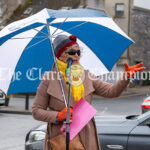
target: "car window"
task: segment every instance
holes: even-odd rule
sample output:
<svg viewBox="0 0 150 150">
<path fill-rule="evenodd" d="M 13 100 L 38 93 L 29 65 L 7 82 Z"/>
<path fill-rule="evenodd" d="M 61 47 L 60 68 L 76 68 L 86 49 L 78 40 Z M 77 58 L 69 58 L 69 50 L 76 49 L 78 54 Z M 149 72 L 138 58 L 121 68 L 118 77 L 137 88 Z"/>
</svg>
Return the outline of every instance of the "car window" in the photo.
<svg viewBox="0 0 150 150">
<path fill-rule="evenodd" d="M 139 125 L 142 126 L 144 126 L 147 125 L 145 126 L 149 125 L 150 127 L 150 118 L 147 119 Z"/>
<path fill-rule="evenodd" d="M 148 111 L 144 113 L 140 115 L 139 115 L 137 119 L 139 120 L 149 115 L 150 117 L 150 111 Z"/>
<path fill-rule="evenodd" d="M 4 98 L 5 95 L 4 94 L 0 89 L 0 98 Z"/>
</svg>

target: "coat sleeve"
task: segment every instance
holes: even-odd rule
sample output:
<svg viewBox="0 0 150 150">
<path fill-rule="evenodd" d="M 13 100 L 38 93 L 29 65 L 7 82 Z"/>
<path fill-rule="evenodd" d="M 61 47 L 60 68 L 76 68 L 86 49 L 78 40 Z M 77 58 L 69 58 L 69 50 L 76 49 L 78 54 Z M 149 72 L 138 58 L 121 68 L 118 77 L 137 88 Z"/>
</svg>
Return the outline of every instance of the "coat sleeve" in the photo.
<svg viewBox="0 0 150 150">
<path fill-rule="evenodd" d="M 108 98 L 118 97 L 123 91 L 127 86 L 129 84 L 129 80 L 127 80 L 123 78 L 122 80 L 118 80 L 115 84 L 111 84 L 103 81 L 99 79 L 92 75 L 92 77 L 93 81 L 92 79 L 94 90 L 95 88 L 94 94 Z"/>
<path fill-rule="evenodd" d="M 50 96 L 47 92 L 47 88 L 48 88 L 49 81 L 45 79 L 46 80 L 42 80 L 37 90 L 37 91 L 34 103 L 32 109 L 32 114 L 35 119 L 41 121 L 47 122 L 56 123 L 56 117 L 58 112 L 57 111 L 47 110 L 49 104 Z"/>
</svg>

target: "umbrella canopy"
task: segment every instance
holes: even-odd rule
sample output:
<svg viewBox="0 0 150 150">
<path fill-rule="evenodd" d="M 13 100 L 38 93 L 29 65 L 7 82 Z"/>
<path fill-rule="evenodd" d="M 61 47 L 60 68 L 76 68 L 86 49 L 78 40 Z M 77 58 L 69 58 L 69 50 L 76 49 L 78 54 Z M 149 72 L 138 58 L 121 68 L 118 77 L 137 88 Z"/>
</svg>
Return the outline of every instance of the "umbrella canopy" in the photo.
<svg viewBox="0 0 150 150">
<path fill-rule="evenodd" d="M 0 87 L 4 92 L 8 94 L 17 93 L 27 93 L 36 92 L 38 86 L 40 82 L 41 76 L 45 71 L 51 70 L 53 63 L 52 49 L 51 44 L 49 38 L 47 24 L 49 27 L 52 40 L 59 34 L 64 34 L 68 35 L 72 34 L 78 37 L 78 42 L 82 49 L 82 55 L 80 61 L 81 64 L 84 68 L 89 70 L 96 75 L 100 75 L 104 73 L 108 73 L 125 50 L 133 41 L 117 26 L 111 18 L 97 11 L 92 10 L 88 9 L 74 9 L 65 11 L 59 10 L 44 9 L 36 14 L 27 18 L 13 23 L 5 27 L 0 33 L 0 69 L 1 67 L 0 76 Z"/>
</svg>

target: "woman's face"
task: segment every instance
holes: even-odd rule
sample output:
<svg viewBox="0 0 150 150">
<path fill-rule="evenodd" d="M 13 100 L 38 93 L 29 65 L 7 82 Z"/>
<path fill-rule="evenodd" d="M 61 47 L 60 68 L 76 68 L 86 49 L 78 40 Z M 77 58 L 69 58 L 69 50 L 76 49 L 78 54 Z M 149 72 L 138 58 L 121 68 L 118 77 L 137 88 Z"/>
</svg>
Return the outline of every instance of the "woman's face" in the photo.
<svg viewBox="0 0 150 150">
<path fill-rule="evenodd" d="M 79 63 L 80 55 L 78 55 L 80 48 L 79 50 L 79 46 L 76 44 L 72 46 L 74 47 L 70 49 L 65 51 L 59 58 L 59 60 L 64 61 L 62 62 L 67 63 L 68 58 L 72 58 L 73 60 L 73 64 L 78 64 Z M 77 52 L 78 52 L 78 53 L 74 53 Z"/>
</svg>

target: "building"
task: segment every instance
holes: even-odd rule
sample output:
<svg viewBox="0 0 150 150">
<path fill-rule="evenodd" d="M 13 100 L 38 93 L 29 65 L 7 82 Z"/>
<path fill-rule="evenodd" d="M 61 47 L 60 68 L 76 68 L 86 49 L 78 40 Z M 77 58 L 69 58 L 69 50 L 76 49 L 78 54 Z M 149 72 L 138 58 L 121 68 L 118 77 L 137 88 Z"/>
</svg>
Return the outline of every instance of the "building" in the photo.
<svg viewBox="0 0 150 150">
<path fill-rule="evenodd" d="M 113 18 L 113 19 L 118 25 L 128 36 L 132 38 L 131 27 L 132 21 L 131 23 L 132 17 L 133 1 L 134 0 L 104 0 L 104 6 L 107 14 Z M 128 48 L 123 55 L 122 55 L 117 64 L 122 66 L 124 63 L 125 62 L 130 62 L 130 56 L 129 54 L 130 48 Z"/>
<path fill-rule="evenodd" d="M 150 25 L 149 27 L 150 21 L 150 7 L 146 5 L 146 0 L 145 3 L 139 2 L 138 0 L 136 1 L 140 3 L 137 8 L 135 1 L 131 0 L 87 0 L 87 5 L 102 9 L 103 7 L 107 14 L 113 18 L 113 19 L 127 35 L 133 39 L 135 43 L 132 44 L 128 49 L 121 57 L 118 61 L 117 64 L 117 68 L 115 69 L 119 70 L 124 68 L 123 64 L 126 60 L 130 65 L 134 65 L 142 61 L 148 72 L 147 73 L 147 80 L 139 82 L 139 83 L 144 85 L 150 84 L 150 60 L 149 62 L 150 54 L 150 43 L 149 45 L 150 39 Z M 147 3 L 149 3 L 148 0 Z M 144 8 L 141 7 L 145 6 L 144 7 Z"/>
<path fill-rule="evenodd" d="M 133 4 L 133 0 L 104 0 L 104 7 L 106 11 L 107 14 L 112 17 L 115 22 L 119 25 L 124 32 L 128 35 L 130 34 L 130 23 L 132 15 Z"/>
<path fill-rule="evenodd" d="M 112 17 L 113 19 L 118 25 L 128 36 L 132 38 L 131 29 L 131 25 L 133 4 L 133 0 L 87 0 L 86 2 L 88 7 L 94 7 L 99 9 L 103 9 L 106 13 L 108 15 Z M 129 47 L 117 62 L 118 67 L 122 68 L 124 62 L 130 62 L 129 49 Z"/>
<path fill-rule="evenodd" d="M 149 62 L 150 54 L 150 21 L 150 10 L 148 9 L 141 8 L 137 7 L 134 7 L 133 11 L 132 24 L 132 31 L 133 39 L 135 42 L 135 44 L 133 44 L 132 49 L 130 52 L 131 62 L 131 64 L 136 64 L 142 61 L 147 69 L 148 70 L 150 70 L 150 60 Z"/>
</svg>

